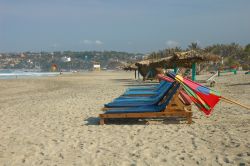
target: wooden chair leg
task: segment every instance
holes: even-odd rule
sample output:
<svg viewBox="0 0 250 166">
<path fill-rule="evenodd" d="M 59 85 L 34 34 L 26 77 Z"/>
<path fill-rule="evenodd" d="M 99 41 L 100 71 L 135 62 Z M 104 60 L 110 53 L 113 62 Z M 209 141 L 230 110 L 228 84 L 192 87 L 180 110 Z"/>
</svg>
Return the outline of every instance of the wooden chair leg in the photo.
<svg viewBox="0 0 250 166">
<path fill-rule="evenodd" d="M 105 123 L 104 119 L 102 118 L 101 118 L 99 123 L 101 124 L 99 125 L 104 125 Z"/>
<path fill-rule="evenodd" d="M 188 124 L 191 124 L 192 122 L 192 114 L 190 112 L 187 117 Z"/>
</svg>

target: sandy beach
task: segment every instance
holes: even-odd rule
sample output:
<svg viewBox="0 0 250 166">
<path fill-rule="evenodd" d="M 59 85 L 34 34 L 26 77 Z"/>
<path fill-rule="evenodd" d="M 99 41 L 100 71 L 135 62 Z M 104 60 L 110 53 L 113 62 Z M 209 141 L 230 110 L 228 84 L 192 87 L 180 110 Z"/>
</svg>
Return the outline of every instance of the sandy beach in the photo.
<svg viewBox="0 0 250 166">
<path fill-rule="evenodd" d="M 126 88 L 139 84 L 133 78 L 133 72 L 92 72 L 52 77 L 30 78 L 0 80 L 0 165 L 8 166 L 13 165 L 115 165 L 201 165 L 250 165 L 250 111 L 235 105 L 229 104 L 221 101 L 216 107 L 211 117 L 207 118 L 193 106 L 193 122 L 190 126 L 184 123 L 178 124 L 171 120 L 166 120 L 147 125 L 143 123 L 132 123 L 109 124 L 100 126 L 98 116 L 102 111 L 103 104 L 109 102 L 123 93 Z M 230 74 L 217 78 L 215 89 L 220 91 L 223 95 L 250 106 L 250 75 L 239 74 L 235 75 Z"/>
</svg>

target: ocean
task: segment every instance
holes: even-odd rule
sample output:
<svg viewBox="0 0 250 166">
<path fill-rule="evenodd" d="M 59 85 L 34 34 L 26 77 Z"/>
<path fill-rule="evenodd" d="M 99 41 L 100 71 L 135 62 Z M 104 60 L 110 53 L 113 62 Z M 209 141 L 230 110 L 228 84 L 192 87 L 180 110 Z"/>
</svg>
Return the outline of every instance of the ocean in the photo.
<svg viewBox="0 0 250 166">
<path fill-rule="evenodd" d="M 35 72 L 31 71 L 15 70 L 9 70 L 1 69 L 0 72 L 0 79 L 14 79 L 21 78 L 34 77 L 51 76 L 56 76 L 60 74 L 59 72 Z"/>
</svg>

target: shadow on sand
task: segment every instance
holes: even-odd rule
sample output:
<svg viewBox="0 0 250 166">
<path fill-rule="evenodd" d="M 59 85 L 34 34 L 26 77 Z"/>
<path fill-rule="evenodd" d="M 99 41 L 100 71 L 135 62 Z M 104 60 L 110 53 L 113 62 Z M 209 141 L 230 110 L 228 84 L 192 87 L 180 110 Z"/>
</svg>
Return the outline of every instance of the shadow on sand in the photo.
<svg viewBox="0 0 250 166">
<path fill-rule="evenodd" d="M 159 119 L 160 118 L 142 119 L 135 119 L 137 118 L 129 119 L 105 119 L 105 124 L 110 125 L 150 125 L 167 124 L 181 124 L 186 123 L 182 121 L 186 120 L 184 118 L 170 117 L 169 118 Z M 100 118 L 98 117 L 90 117 L 84 120 L 84 121 L 88 122 L 84 125 L 99 125 L 99 122 Z"/>
</svg>

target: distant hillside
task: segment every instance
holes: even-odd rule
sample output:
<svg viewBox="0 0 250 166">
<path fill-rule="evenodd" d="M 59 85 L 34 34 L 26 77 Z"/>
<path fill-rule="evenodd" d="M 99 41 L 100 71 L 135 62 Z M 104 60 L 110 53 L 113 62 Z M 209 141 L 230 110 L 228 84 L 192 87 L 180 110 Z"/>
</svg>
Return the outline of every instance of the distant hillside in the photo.
<svg viewBox="0 0 250 166">
<path fill-rule="evenodd" d="M 62 52 L 34 52 L 12 53 L 0 53 L 0 69 L 29 69 L 34 70 L 49 71 L 52 64 L 56 64 L 60 70 L 91 70 L 94 62 L 99 62 L 102 69 L 121 69 L 121 67 L 127 63 L 131 63 L 142 60 L 145 56 L 140 53 L 132 53 L 112 51 L 85 51 L 81 52 L 67 51 Z M 227 67 L 234 66 L 242 66 L 246 70 L 250 70 L 250 44 L 243 46 L 235 43 L 229 44 L 216 44 L 202 48 L 196 43 L 191 43 L 186 50 L 179 47 L 174 48 L 170 48 L 151 53 L 147 58 L 152 59 L 157 59 L 165 57 L 170 56 L 175 52 L 185 51 L 190 50 L 195 50 L 200 51 L 206 53 L 212 53 L 223 57 L 223 66 Z"/>
<path fill-rule="evenodd" d="M 120 68 L 118 64 L 123 65 L 127 62 L 134 62 L 142 59 L 143 54 L 137 54 L 124 52 L 108 51 L 87 51 L 81 52 L 66 51 L 62 52 L 34 52 L 12 53 L 0 53 L 0 69 L 31 69 L 45 71 L 49 71 L 52 64 L 56 64 L 60 70 L 91 70 L 93 62 L 98 62 L 101 64 L 101 68 L 116 69 Z"/>
</svg>

